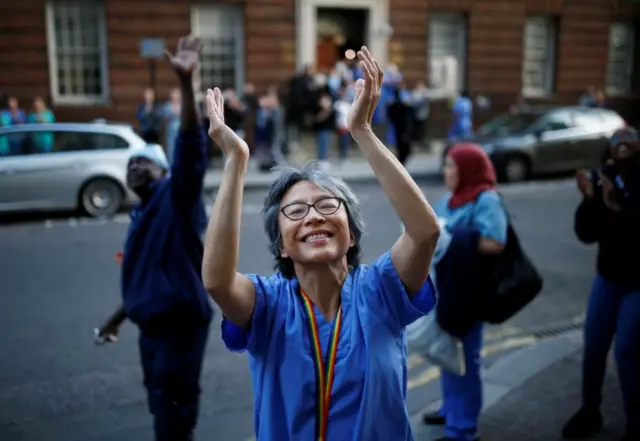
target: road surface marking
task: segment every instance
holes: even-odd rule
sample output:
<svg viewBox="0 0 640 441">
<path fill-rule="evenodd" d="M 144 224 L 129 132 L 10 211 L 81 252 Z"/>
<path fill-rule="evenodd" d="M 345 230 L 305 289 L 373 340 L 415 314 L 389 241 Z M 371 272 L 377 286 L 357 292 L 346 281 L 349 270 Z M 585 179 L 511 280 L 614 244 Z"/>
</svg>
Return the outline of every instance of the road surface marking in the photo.
<svg viewBox="0 0 640 441">
<path fill-rule="evenodd" d="M 485 357 L 512 349 L 532 345 L 539 340 L 532 336 L 523 336 L 504 340 L 504 341 L 491 345 L 485 346 L 482 351 L 482 356 Z M 408 390 L 424 386 L 440 377 L 440 368 L 435 366 L 431 366 L 419 375 L 417 377 L 409 379 L 408 384 Z"/>
<path fill-rule="evenodd" d="M 489 342 L 507 337 L 512 337 L 522 333 L 522 330 L 516 327 L 506 326 L 493 331 L 489 331 L 484 333 L 483 341 Z M 408 357 L 407 364 L 407 368 L 410 370 L 416 367 L 420 366 L 424 364 L 426 360 L 418 354 L 413 354 Z"/>
</svg>

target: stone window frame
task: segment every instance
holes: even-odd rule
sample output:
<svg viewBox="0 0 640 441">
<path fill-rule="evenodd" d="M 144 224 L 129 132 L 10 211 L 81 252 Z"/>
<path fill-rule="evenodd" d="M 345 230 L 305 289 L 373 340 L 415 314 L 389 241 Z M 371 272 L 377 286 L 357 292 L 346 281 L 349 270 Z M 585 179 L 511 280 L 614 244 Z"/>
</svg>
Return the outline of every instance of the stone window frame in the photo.
<svg viewBox="0 0 640 441">
<path fill-rule="evenodd" d="M 523 33 L 522 60 L 522 95 L 528 97 L 538 97 L 551 95 L 555 87 L 556 57 L 558 29 L 558 23 L 554 17 L 544 16 L 530 16 L 526 18 Z M 533 79 L 537 76 L 541 77 L 537 82 Z"/>
<path fill-rule="evenodd" d="M 208 88 L 218 87 L 223 88 L 231 86 L 241 93 L 245 80 L 245 53 L 244 36 L 245 21 L 244 12 L 241 6 L 222 4 L 193 5 L 191 12 L 191 25 L 192 33 L 202 39 L 203 45 L 200 67 L 194 76 L 194 84 L 199 93 Z"/>
<path fill-rule="evenodd" d="M 429 74 L 429 87 L 433 98 L 449 98 L 457 96 L 466 86 L 468 18 L 465 13 L 445 12 L 431 12 L 429 16 L 427 70 Z"/>
<path fill-rule="evenodd" d="M 46 18 L 50 87 L 52 100 L 57 105 L 85 105 L 106 104 L 109 99 L 109 72 L 108 68 L 106 23 L 104 5 L 102 1 L 71 1 L 53 0 L 46 3 Z"/>
<path fill-rule="evenodd" d="M 637 41 L 637 29 L 634 22 L 619 21 L 615 21 L 610 24 L 605 89 L 607 95 L 614 96 L 627 96 L 631 94 L 633 90 L 633 78 L 634 68 L 637 60 L 634 59 L 634 52 Z M 616 51 L 621 47 L 621 51 Z"/>
</svg>

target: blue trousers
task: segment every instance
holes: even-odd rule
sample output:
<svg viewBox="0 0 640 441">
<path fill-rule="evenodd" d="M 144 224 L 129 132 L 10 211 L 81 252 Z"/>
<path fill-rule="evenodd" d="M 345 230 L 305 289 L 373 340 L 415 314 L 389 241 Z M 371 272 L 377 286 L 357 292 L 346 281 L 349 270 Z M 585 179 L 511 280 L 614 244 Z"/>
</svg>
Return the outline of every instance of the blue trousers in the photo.
<svg viewBox="0 0 640 441">
<path fill-rule="evenodd" d="M 640 289 L 629 289 L 616 284 L 599 274 L 595 278 L 589 300 L 584 331 L 584 349 L 582 386 L 583 406 L 590 409 L 599 409 L 602 399 L 602 388 L 606 369 L 607 357 L 615 334 L 615 357 L 628 425 L 629 429 L 640 429 Z"/>
<path fill-rule="evenodd" d="M 317 155 L 317 159 L 321 161 L 327 160 L 331 143 L 331 140 L 333 132 L 331 129 L 324 129 L 316 131 L 316 141 Z"/>
<path fill-rule="evenodd" d="M 348 158 L 349 148 L 350 150 L 351 137 L 350 133 L 343 134 L 338 133 L 338 145 L 339 157 L 341 160 L 345 160 Z"/>
<path fill-rule="evenodd" d="M 193 330 L 173 332 L 169 334 L 149 336 L 141 333 L 139 343 L 144 380 L 150 413 L 154 416 L 155 441 L 192 441 L 198 415 L 200 388 L 199 381 L 210 327 L 206 325 Z"/>
<path fill-rule="evenodd" d="M 482 409 L 481 353 L 483 338 L 483 322 L 478 322 L 471 331 L 463 340 L 466 370 L 465 375 L 461 376 L 445 371 L 441 372 L 441 381 L 443 404 L 440 410 L 441 416 L 446 417 L 445 436 L 462 441 L 471 441 L 477 439 L 477 425 L 479 416 Z"/>
</svg>

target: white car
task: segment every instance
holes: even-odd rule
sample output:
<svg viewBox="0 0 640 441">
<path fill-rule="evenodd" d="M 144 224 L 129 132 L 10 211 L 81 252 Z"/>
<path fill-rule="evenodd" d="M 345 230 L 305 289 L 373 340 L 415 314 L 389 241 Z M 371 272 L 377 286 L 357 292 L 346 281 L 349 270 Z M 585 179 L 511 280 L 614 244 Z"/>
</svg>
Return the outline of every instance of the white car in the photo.
<svg viewBox="0 0 640 441">
<path fill-rule="evenodd" d="M 145 148 L 147 144 L 129 125 L 97 123 L 70 123 L 28 124 L 0 127 L 0 213 L 23 211 L 56 211 L 80 209 L 92 217 L 106 217 L 114 215 L 123 207 L 131 203 L 136 197 L 126 188 L 126 167 L 130 154 L 137 149 Z"/>
</svg>

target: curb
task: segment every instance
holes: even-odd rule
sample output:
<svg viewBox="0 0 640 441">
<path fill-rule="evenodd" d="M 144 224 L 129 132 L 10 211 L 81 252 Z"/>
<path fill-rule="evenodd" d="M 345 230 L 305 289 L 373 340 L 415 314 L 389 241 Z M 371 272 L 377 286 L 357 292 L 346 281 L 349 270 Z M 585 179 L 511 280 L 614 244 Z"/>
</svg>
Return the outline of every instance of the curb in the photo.
<svg viewBox="0 0 640 441">
<path fill-rule="evenodd" d="M 524 347 L 513 352 L 500 359 L 483 374 L 483 413 L 496 404 L 509 393 L 523 384 L 532 377 L 581 348 L 583 344 L 583 335 L 582 330 L 571 331 L 571 332 L 547 339 L 541 340 L 533 345 Z M 411 424 L 414 429 L 414 434 L 425 432 L 425 427 L 422 422 L 422 413 L 438 411 L 441 401 L 439 400 L 428 405 L 423 409 L 411 417 Z"/>
<path fill-rule="evenodd" d="M 267 189 L 275 179 L 277 175 L 270 173 L 265 173 L 264 175 L 252 176 L 247 176 L 244 186 L 245 189 Z M 338 173 L 336 175 L 347 183 L 351 184 L 358 183 L 367 183 L 378 182 L 377 178 L 372 174 L 360 175 L 350 175 L 342 176 Z M 409 172 L 414 179 L 431 179 L 435 180 L 440 178 L 439 172 L 436 170 L 425 170 L 427 171 Z M 205 180 L 204 187 L 204 192 L 211 192 L 216 190 L 220 187 L 221 176 L 213 176 Z"/>
</svg>

